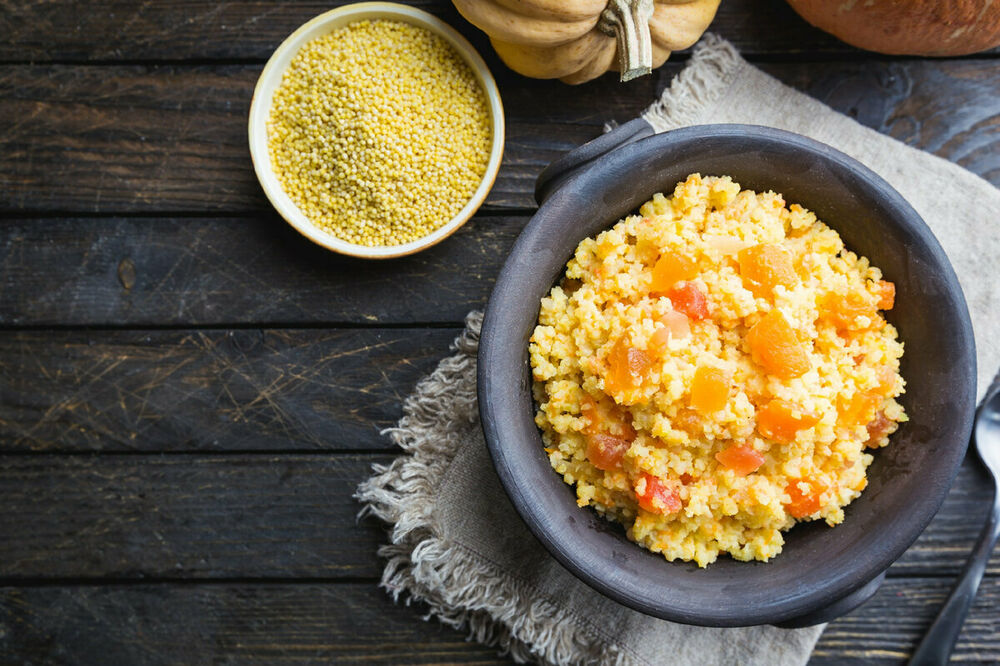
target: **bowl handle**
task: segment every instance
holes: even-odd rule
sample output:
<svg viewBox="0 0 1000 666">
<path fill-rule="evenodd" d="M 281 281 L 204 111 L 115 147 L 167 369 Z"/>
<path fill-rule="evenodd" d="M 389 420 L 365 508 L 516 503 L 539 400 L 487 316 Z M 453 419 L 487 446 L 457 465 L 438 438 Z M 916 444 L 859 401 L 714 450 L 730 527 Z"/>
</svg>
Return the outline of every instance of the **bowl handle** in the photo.
<svg viewBox="0 0 1000 666">
<path fill-rule="evenodd" d="M 536 202 L 540 205 L 572 176 L 580 172 L 596 159 L 620 147 L 655 134 L 652 127 L 642 118 L 636 118 L 568 152 L 548 165 L 539 175 L 536 181 L 535 194 Z"/>
<path fill-rule="evenodd" d="M 787 620 L 773 625 L 778 627 L 790 629 L 806 627 L 828 622 L 852 611 L 870 599 L 878 591 L 885 579 L 886 573 L 885 571 L 864 586 L 833 603 L 810 613 Z"/>
</svg>

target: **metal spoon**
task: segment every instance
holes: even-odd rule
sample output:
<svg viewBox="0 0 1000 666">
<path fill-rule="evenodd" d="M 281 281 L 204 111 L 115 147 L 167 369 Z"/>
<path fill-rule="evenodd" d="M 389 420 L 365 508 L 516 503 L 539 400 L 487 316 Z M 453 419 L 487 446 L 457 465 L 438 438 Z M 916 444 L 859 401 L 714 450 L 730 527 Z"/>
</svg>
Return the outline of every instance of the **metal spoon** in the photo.
<svg viewBox="0 0 1000 666">
<path fill-rule="evenodd" d="M 997 491 L 1000 486 L 1000 387 L 992 391 L 980 407 L 976 417 L 974 433 L 975 448 L 980 458 L 991 474 L 993 482 L 993 499 L 986 523 L 961 575 L 957 584 L 934 622 L 911 658 L 910 666 L 942 665 L 947 663 L 969 609 L 973 602 L 992 550 L 1000 534 L 1000 496 Z"/>
</svg>

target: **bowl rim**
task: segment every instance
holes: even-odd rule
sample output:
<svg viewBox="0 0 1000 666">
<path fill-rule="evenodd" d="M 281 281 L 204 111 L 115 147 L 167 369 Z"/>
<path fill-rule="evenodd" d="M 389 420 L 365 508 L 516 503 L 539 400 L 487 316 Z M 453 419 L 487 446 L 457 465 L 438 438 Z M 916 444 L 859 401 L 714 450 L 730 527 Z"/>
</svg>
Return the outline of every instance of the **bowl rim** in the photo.
<svg viewBox="0 0 1000 666">
<path fill-rule="evenodd" d="M 583 581 L 609 597 L 640 612 L 673 621 L 704 626 L 743 626 L 782 622 L 813 613 L 857 591 L 878 576 L 914 542 L 943 503 L 964 456 L 972 426 L 975 404 L 975 349 L 972 327 L 965 299 L 951 264 L 931 230 L 907 201 L 881 177 L 855 159 L 819 141 L 780 129 L 753 125 L 721 124 L 692 126 L 658 134 L 602 156 L 595 163 L 563 185 L 538 210 L 514 244 L 496 282 L 484 316 L 479 348 L 477 382 L 481 421 L 489 452 L 504 490 L 532 533 L 563 566 Z M 530 372 L 525 386 L 511 388 L 509 377 L 498 377 L 497 365 L 512 359 L 521 331 L 505 321 L 504 313 L 519 293 L 517 278 L 525 270 L 514 261 L 535 243 L 551 213 L 597 188 L 604 173 L 627 175 L 629 163 L 652 151 L 690 140 L 747 137 L 772 145 L 791 146 L 862 176 L 866 186 L 878 192 L 890 214 L 926 248 L 954 300 L 960 344 L 964 386 L 955 386 L 954 397 L 963 418 L 952 427 L 955 437 L 941 452 L 942 473 L 937 476 L 937 494 L 916 500 L 904 526 L 894 525 L 890 533 L 891 543 L 879 548 L 874 557 L 864 558 L 853 568 L 822 579 L 811 588 L 773 603 L 734 610 L 696 606 L 693 601 L 685 608 L 667 607 L 632 588 L 629 595 L 588 568 L 587 555 L 545 527 L 557 523 L 529 501 L 530 489 L 519 483 L 518 467 L 503 445 L 503 431 L 523 410 L 523 390 L 530 391 Z M 522 366 L 511 373 L 525 372 Z"/>
<path fill-rule="evenodd" d="M 256 83 L 248 117 L 248 136 L 251 158 L 256 176 L 268 200 L 286 222 L 311 241 L 334 252 L 361 258 L 386 259 L 409 255 L 437 244 L 452 234 L 472 217 L 486 199 L 497 177 L 502 160 L 505 141 L 505 122 L 503 105 L 495 79 L 481 56 L 465 38 L 447 23 L 423 10 L 391 2 L 361 2 L 347 5 L 319 14 L 303 24 L 282 41 L 269 58 Z M 272 169 L 267 142 L 267 122 L 274 92 L 289 64 L 303 44 L 312 39 L 347 24 L 366 19 L 386 19 L 402 21 L 427 29 L 445 39 L 472 69 L 486 96 L 491 116 L 492 135 L 489 159 L 483 177 L 472 196 L 455 216 L 429 234 L 404 244 L 389 246 L 365 246 L 347 242 L 310 222 L 283 190 Z"/>
</svg>

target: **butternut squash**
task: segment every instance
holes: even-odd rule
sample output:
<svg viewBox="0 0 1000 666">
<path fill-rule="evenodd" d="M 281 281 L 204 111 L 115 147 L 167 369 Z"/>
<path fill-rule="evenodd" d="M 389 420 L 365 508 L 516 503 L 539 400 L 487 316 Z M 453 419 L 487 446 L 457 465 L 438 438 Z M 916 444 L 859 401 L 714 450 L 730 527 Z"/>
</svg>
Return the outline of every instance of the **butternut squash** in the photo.
<svg viewBox="0 0 1000 666">
<path fill-rule="evenodd" d="M 673 50 L 687 48 L 697 41 L 713 19 L 720 0 L 452 0 L 460 13 L 489 36 L 492 45 L 506 65 L 525 76 L 547 79 L 558 78 L 569 84 L 583 83 L 609 71 L 619 71 L 621 80 L 626 81 L 649 73 L 664 62 Z"/>
</svg>

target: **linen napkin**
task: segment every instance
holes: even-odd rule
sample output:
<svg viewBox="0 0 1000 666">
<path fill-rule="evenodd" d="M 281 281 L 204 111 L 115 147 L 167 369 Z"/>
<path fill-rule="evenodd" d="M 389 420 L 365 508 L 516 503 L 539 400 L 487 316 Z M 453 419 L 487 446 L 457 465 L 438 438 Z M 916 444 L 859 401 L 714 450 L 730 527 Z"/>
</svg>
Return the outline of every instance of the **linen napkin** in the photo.
<svg viewBox="0 0 1000 666">
<path fill-rule="evenodd" d="M 625 608 L 589 588 L 555 562 L 528 531 L 509 502 L 492 467 L 479 424 L 476 397 L 476 357 L 482 313 L 471 313 L 450 357 L 442 361 L 405 402 L 403 419 L 386 434 L 406 452 L 388 466 L 376 466 L 374 476 L 360 485 L 356 496 L 366 505 L 361 514 L 371 513 L 391 525 L 391 542 L 378 551 L 387 561 L 381 583 L 395 599 L 424 601 L 432 616 L 510 654 L 515 660 L 557 664 L 673 664 L 679 666 L 710 664 L 805 664 L 823 627 L 788 630 L 767 626 L 727 629 L 692 627 L 659 620 Z M 688 65 L 643 116 L 658 131 L 704 123 L 750 123 L 788 129 L 829 144 L 860 160 L 893 184 L 934 230 L 956 269 L 970 307 L 978 348 L 978 392 L 981 397 L 1000 362 L 1000 309 L 989 279 L 1000 262 L 1000 240 L 985 227 L 1000 220 L 1000 191 L 956 165 L 907 146 L 867 128 L 783 84 L 746 63 L 728 42 L 708 34 L 696 49 Z"/>
</svg>

